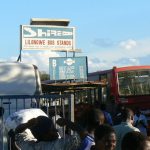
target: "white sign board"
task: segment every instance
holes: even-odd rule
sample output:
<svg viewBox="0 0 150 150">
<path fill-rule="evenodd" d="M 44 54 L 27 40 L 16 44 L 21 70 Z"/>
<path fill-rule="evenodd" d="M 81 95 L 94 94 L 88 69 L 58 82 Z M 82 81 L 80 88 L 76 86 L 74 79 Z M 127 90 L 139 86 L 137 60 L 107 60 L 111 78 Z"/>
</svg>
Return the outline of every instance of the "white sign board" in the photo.
<svg viewBox="0 0 150 150">
<path fill-rule="evenodd" d="M 35 25 L 21 25 L 21 43 L 20 41 L 21 46 L 21 50 L 46 50 L 65 51 L 73 51 L 75 48 L 75 28 L 73 27 L 52 26 L 48 26 L 44 25 L 45 26 Z"/>
</svg>

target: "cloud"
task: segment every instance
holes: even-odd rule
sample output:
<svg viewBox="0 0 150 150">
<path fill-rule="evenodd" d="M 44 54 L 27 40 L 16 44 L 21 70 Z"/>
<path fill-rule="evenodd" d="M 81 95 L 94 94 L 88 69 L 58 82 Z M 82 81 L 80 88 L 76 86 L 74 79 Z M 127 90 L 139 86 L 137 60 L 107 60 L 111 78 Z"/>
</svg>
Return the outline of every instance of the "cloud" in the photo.
<svg viewBox="0 0 150 150">
<path fill-rule="evenodd" d="M 28 52 L 24 52 L 22 55 L 22 61 L 27 63 L 29 62 L 33 64 L 37 65 L 40 71 L 46 71 L 48 74 L 49 70 L 49 57 L 59 57 L 59 54 L 55 52 L 48 51 L 45 51 L 41 52 L 33 53 L 33 54 Z"/>
<path fill-rule="evenodd" d="M 105 60 L 100 61 L 102 60 L 99 59 L 96 59 L 92 58 L 94 59 L 88 59 L 88 65 L 89 69 L 88 67 L 88 72 L 93 72 L 99 70 L 101 70 L 101 68 L 107 68 L 108 64 Z"/>
<path fill-rule="evenodd" d="M 121 59 L 117 60 L 119 61 L 114 61 L 114 64 L 118 64 L 116 65 L 120 67 L 123 66 L 132 66 L 130 65 L 134 66 L 133 65 L 135 66 L 140 65 L 139 59 L 137 58 L 123 58 Z"/>
<path fill-rule="evenodd" d="M 28 63 L 36 65 L 39 69 L 40 71 L 44 71 L 48 73 L 49 73 L 49 57 L 59 57 L 59 54 L 55 52 L 47 51 L 43 51 L 29 52 L 25 51 L 21 53 L 21 62 Z M 11 57 L 10 60 L 12 61 L 16 61 L 17 59 L 17 57 Z"/>
<path fill-rule="evenodd" d="M 137 45 L 137 41 L 133 40 L 134 39 L 130 39 L 126 41 L 121 41 L 119 45 L 120 45 L 121 48 L 128 50 L 130 50 L 136 47 Z"/>
<path fill-rule="evenodd" d="M 135 66 L 140 65 L 140 60 L 137 58 L 138 59 L 134 58 L 125 58 L 119 59 L 116 61 L 110 61 L 104 60 L 100 62 L 96 62 L 89 58 L 88 62 L 91 62 L 89 63 L 88 64 L 88 71 L 91 72 L 97 71 L 100 70 L 105 70 L 113 68 L 115 66 L 119 67 L 128 66 Z"/>
<path fill-rule="evenodd" d="M 139 64 L 139 60 L 135 58 L 130 58 L 129 61 L 134 63 L 138 65 Z"/>
<path fill-rule="evenodd" d="M 122 66 L 141 65 L 150 65 L 150 39 L 134 40 L 132 39 L 128 39 L 120 42 L 110 49 L 102 50 L 100 49 L 99 51 L 92 53 L 88 56 L 88 62 L 90 62 L 88 68 L 89 66 L 89 72 L 100 70 L 110 69 L 114 66 L 120 67 Z M 96 60 L 98 61 L 95 61 Z"/>
</svg>

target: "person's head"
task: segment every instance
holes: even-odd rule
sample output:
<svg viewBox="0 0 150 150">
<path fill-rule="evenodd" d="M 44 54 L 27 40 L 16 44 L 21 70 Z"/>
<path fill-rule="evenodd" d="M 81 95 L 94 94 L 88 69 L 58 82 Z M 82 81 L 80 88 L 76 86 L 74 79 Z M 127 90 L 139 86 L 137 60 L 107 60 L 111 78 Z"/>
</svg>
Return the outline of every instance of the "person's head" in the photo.
<svg viewBox="0 0 150 150">
<path fill-rule="evenodd" d="M 39 141 L 50 141 L 58 139 L 58 134 L 53 122 L 52 119 L 49 118 L 44 116 L 40 116 L 36 118 L 33 119 L 36 119 L 35 123 L 28 128 L 31 130 L 31 131 L 34 137 Z"/>
<path fill-rule="evenodd" d="M 122 121 L 130 121 L 128 122 L 133 123 L 134 114 L 132 110 L 129 108 L 125 108 L 122 112 L 121 116 L 122 114 Z"/>
<path fill-rule="evenodd" d="M 96 100 L 95 102 L 94 100 L 94 107 L 100 109 L 100 101 Z"/>
<path fill-rule="evenodd" d="M 121 149 L 124 150 L 150 150 L 150 142 L 148 138 L 141 133 L 137 131 L 131 131 L 133 132 L 128 132 L 123 138 L 121 145 Z"/>
<path fill-rule="evenodd" d="M 96 150 L 114 150 L 116 146 L 116 136 L 115 131 L 112 126 L 104 124 L 99 126 L 95 129 L 94 137 L 95 135 L 95 146 Z"/>
<path fill-rule="evenodd" d="M 103 102 L 100 106 L 101 110 L 104 110 L 102 111 L 106 110 L 106 106 Z"/>
<path fill-rule="evenodd" d="M 88 131 L 96 130 L 95 129 L 96 127 L 104 123 L 105 118 L 103 113 L 100 109 L 94 108 L 92 108 L 87 114 L 87 127 Z"/>
<path fill-rule="evenodd" d="M 140 116 L 141 112 L 139 107 L 136 107 L 135 110 L 135 114 L 138 116 Z"/>
<path fill-rule="evenodd" d="M 82 102 L 80 103 L 78 103 L 75 108 L 75 120 L 80 122 L 83 118 L 84 116 L 85 118 L 85 115 L 90 108 L 91 110 L 91 108 L 86 106 L 88 105 Z"/>
<path fill-rule="evenodd" d="M 118 104 L 116 110 L 117 108 L 117 112 L 122 112 L 125 108 L 125 106 L 121 104 Z"/>
</svg>

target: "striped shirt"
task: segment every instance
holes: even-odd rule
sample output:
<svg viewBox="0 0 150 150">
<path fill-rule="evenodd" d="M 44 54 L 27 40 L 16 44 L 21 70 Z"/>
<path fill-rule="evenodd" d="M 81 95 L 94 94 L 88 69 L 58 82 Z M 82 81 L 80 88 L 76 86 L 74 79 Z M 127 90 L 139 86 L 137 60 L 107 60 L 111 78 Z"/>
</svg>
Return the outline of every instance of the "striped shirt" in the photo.
<svg viewBox="0 0 150 150">
<path fill-rule="evenodd" d="M 94 138 L 92 136 L 88 135 L 83 139 L 83 142 L 82 140 L 81 145 L 79 149 L 77 150 L 90 150 L 92 145 L 95 145 Z"/>
</svg>

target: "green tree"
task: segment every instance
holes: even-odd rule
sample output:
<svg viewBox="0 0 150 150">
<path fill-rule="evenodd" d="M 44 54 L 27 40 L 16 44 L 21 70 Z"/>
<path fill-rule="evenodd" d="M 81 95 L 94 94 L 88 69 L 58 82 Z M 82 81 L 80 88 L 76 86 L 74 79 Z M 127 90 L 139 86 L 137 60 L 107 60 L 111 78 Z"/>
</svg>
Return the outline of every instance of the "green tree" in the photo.
<svg viewBox="0 0 150 150">
<path fill-rule="evenodd" d="M 47 74 L 47 73 L 43 71 L 44 72 L 40 72 L 40 75 L 41 81 L 49 80 L 50 78 L 49 74 Z"/>
</svg>

